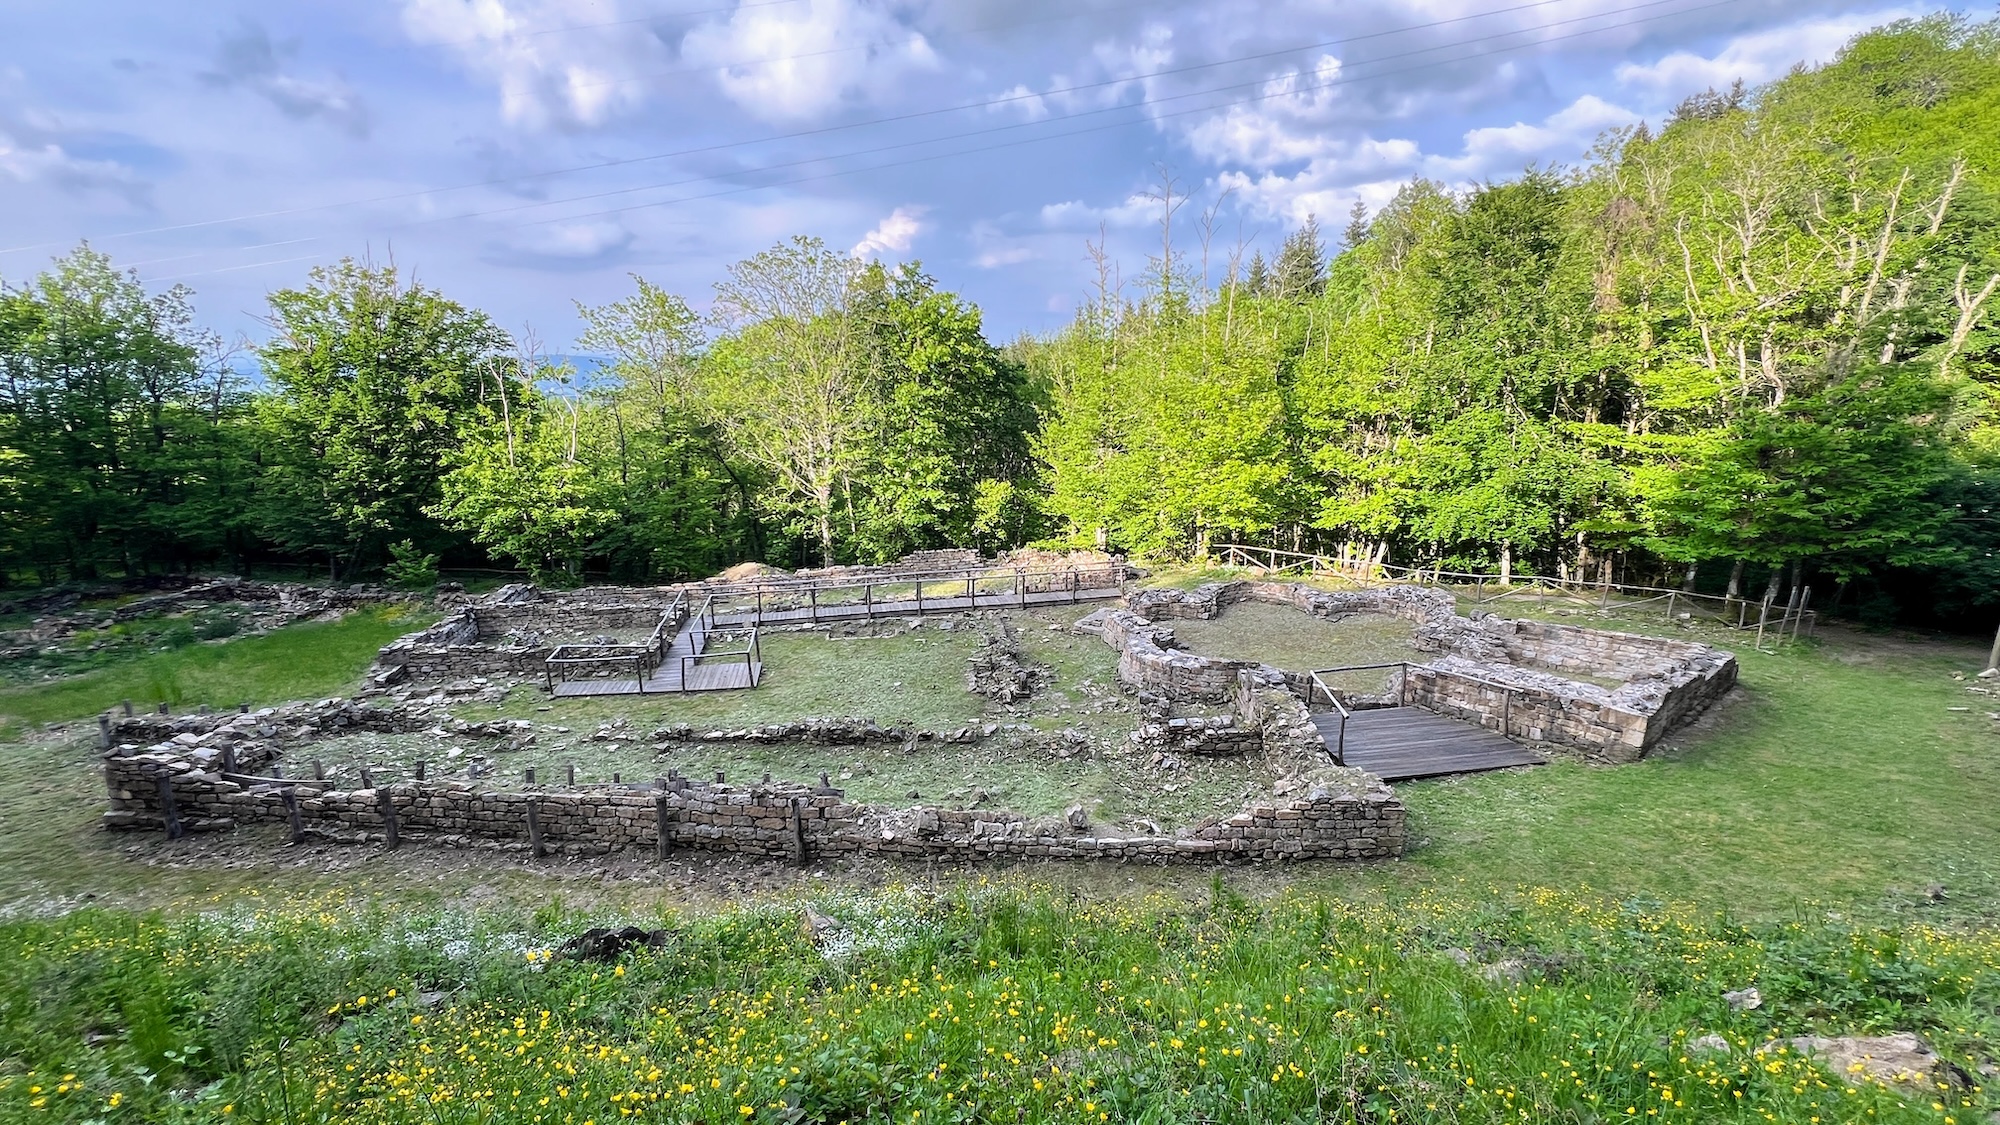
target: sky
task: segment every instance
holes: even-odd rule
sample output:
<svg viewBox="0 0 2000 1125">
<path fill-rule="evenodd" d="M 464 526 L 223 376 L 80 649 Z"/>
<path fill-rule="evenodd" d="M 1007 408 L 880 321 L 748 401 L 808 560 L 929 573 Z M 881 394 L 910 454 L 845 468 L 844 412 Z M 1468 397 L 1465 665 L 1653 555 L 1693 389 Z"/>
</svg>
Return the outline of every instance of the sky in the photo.
<svg viewBox="0 0 2000 1125">
<path fill-rule="evenodd" d="M 1099 284 L 1090 246 L 1099 242 L 1128 284 L 1159 251 L 1169 196 L 1175 251 L 1214 282 L 1314 214 L 1335 245 L 1356 201 L 1375 210 L 1416 175 L 1461 187 L 1584 158 L 1604 131 L 1664 118 L 1684 96 L 1739 79 L 1754 84 L 1829 58 L 1855 33 L 1933 8 L 1792 0 L 810 0 L 178 0 L 0 0 L 0 283 L 20 284 L 84 238 L 155 288 L 190 286 L 199 319 L 228 336 L 262 340 L 267 292 L 306 283 L 313 265 L 370 256 L 561 351 L 579 330 L 575 308 L 624 298 L 636 273 L 705 308 L 729 265 L 799 234 L 884 262 L 911 261 L 983 308 L 992 339 L 1059 328 Z"/>
</svg>

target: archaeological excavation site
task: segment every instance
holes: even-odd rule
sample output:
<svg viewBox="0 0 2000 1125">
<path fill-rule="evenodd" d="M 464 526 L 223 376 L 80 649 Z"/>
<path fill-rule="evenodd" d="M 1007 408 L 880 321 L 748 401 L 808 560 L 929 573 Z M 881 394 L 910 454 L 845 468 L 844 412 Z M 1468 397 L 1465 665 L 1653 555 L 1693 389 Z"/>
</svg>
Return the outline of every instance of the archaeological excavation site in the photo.
<svg viewBox="0 0 2000 1125">
<path fill-rule="evenodd" d="M 108 828 L 163 837 L 251 828 L 285 841 L 490 850 L 533 858 L 727 853 L 802 864 L 841 857 L 1192 864 L 1397 858 L 1411 841 L 1399 784 L 1500 769 L 1532 769 L 1559 755 L 1612 767 L 1641 760 L 1735 685 L 1735 657 L 1703 643 L 1534 619 L 1460 615 L 1450 591 L 1418 584 L 1244 576 L 1177 586 L 1103 554 L 930 552 L 887 565 L 786 573 L 756 566 L 673 587 L 551 590 L 515 583 L 476 596 L 441 590 L 430 622 L 385 646 L 356 696 L 188 715 L 114 705 L 100 719 Z M 218 583 L 169 595 L 179 604 L 294 606 L 320 613 L 391 594 L 359 588 L 334 597 L 256 583 Z"/>
</svg>

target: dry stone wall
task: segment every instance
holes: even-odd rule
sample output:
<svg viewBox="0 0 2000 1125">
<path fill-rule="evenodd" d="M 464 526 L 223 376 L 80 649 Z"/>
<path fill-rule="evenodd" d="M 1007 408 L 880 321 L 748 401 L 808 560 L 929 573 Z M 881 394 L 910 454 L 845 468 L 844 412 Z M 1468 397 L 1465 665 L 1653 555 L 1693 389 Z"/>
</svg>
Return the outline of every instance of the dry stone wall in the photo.
<svg viewBox="0 0 2000 1125">
<path fill-rule="evenodd" d="M 720 577 L 678 586 L 650 587 L 597 586 L 575 591 L 548 592 L 526 583 L 510 584 L 461 607 L 431 628 L 400 638 L 381 650 L 369 676 L 377 688 L 404 682 L 437 682 L 481 676 L 521 679 L 541 678 L 554 646 L 605 634 L 633 635 L 651 630 L 678 595 L 693 609 L 711 595 L 736 597 L 763 590 L 766 608 L 804 604 L 807 590 L 817 582 L 894 581 L 911 575 L 1003 573 L 1009 566 L 1025 571 L 1021 583 L 1026 592 L 1117 588 L 1133 572 L 1121 558 L 1090 552 L 1063 554 L 1019 552 L 997 561 L 984 560 L 976 551 L 953 549 L 917 553 L 888 565 L 838 567 L 738 581 Z"/>
<path fill-rule="evenodd" d="M 1730 691 L 1738 675 L 1733 654 L 1695 643 L 1556 624 L 1457 615 L 1450 594 L 1415 586 L 1333 592 L 1290 583 L 1235 581 L 1182 590 L 1153 587 L 1129 596 L 1129 608 L 1095 614 L 1092 627 L 1120 652 L 1119 679 L 1129 688 L 1178 700 L 1213 701 L 1240 679 L 1248 683 L 1283 683 L 1299 696 L 1307 694 L 1306 670 L 1286 672 L 1247 662 L 1205 658 L 1180 649 L 1165 619 L 1211 619 L 1228 606 L 1247 600 L 1286 605 L 1328 621 L 1359 613 L 1393 615 L 1413 622 L 1413 646 L 1437 658 L 1411 665 L 1397 702 L 1472 721 L 1527 741 L 1567 746 L 1616 763 L 1638 760 L 1672 730 Z M 1612 689 L 1564 676 L 1563 672 L 1624 679 Z"/>
<path fill-rule="evenodd" d="M 171 744 L 107 755 L 105 773 L 111 807 L 102 820 L 111 828 L 159 828 L 166 820 L 163 779 L 181 822 L 209 827 L 289 822 L 294 801 L 301 828 L 351 842 L 389 838 L 403 839 L 462 846 L 481 841 L 587 854 L 639 848 L 691 850 L 805 859 L 847 855 L 974 860 L 988 858 L 1107 859 L 1155 863 L 1312 859 L 1365 860 L 1400 856 L 1406 836 L 1406 811 L 1389 789 L 1365 775 L 1314 783 L 1172 836 L 1115 836 L 1065 821 L 1035 820 L 1012 812 L 931 808 L 889 809 L 849 802 L 839 789 L 782 782 L 738 786 L 670 780 L 663 785 L 496 792 L 459 781 L 405 782 L 376 789 L 336 790 L 305 781 L 262 780 L 223 773 Z"/>
</svg>

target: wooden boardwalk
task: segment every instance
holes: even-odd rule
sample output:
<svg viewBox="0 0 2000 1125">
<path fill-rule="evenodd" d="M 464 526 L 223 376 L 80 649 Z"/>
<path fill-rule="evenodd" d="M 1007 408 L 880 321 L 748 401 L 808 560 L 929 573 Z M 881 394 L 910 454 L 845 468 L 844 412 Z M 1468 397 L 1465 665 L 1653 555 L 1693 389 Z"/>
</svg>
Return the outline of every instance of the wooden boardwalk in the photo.
<svg viewBox="0 0 2000 1125">
<path fill-rule="evenodd" d="M 762 673 L 761 662 L 747 662 L 739 654 L 725 654 L 700 660 L 705 652 L 709 633 L 692 620 L 673 640 L 660 664 L 642 683 L 634 678 L 596 677 L 559 681 L 555 686 L 553 697 L 562 698 L 646 694 L 658 694 L 747 689 L 755 686 Z"/>
<path fill-rule="evenodd" d="M 1015 608 L 1112 600 L 1123 597 L 1123 590 L 1117 587 L 1090 589 L 1044 591 L 1021 594 L 1007 591 L 914 598 L 828 603 L 792 608 L 733 608 L 716 611 L 714 619 L 718 627 L 848 620 L 882 617 L 906 617 L 975 610 Z"/>
<path fill-rule="evenodd" d="M 1345 733 L 1345 762 L 1389 781 L 1410 780 L 1543 764 L 1545 759 L 1493 731 L 1413 707 L 1356 710 L 1347 721 Z M 1338 713 L 1315 714 L 1314 721 L 1330 751 L 1335 747 L 1341 720 Z"/>
</svg>

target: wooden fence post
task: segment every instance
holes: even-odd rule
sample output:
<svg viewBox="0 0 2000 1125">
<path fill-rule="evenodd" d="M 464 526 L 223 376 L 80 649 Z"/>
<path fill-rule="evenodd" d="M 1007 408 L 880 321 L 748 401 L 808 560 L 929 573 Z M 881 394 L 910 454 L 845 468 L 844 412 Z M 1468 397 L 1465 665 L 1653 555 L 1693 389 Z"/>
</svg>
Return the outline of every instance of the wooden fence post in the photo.
<svg viewBox="0 0 2000 1125">
<path fill-rule="evenodd" d="M 109 749 L 112 744 L 111 721 L 110 714 L 106 712 L 98 716 L 99 740 L 101 749 Z"/>
<path fill-rule="evenodd" d="M 123 716 L 130 717 L 134 715 L 134 708 L 131 700 L 129 698 L 122 700 Z"/>
<path fill-rule="evenodd" d="M 324 765 L 320 759 L 314 758 L 313 763 L 314 780 L 319 781 L 324 781 L 326 776 Z"/>
<path fill-rule="evenodd" d="M 384 841 L 386 850 L 396 850 L 400 843 L 399 824 L 394 804 L 389 791 L 386 787 L 376 791 L 379 810 L 384 822 Z"/>
<path fill-rule="evenodd" d="M 664 791 L 664 778 L 661 792 L 656 796 L 655 805 L 656 845 L 658 859 L 665 862 L 671 849 L 670 810 L 669 798 Z"/>
<path fill-rule="evenodd" d="M 566 763 L 566 787 L 571 788 L 575 788 L 575 777 L 576 771 L 574 763 Z"/>
<path fill-rule="evenodd" d="M 543 856 L 542 834 L 539 818 L 539 801 L 532 798 L 526 803 L 526 815 L 531 857 L 538 859 Z"/>
<path fill-rule="evenodd" d="M 281 798 L 286 809 L 290 832 L 290 842 L 295 845 L 304 842 L 305 836 L 299 804 L 294 787 L 287 786 L 281 790 Z"/>
<path fill-rule="evenodd" d="M 167 775 L 161 774 L 156 779 L 162 807 L 162 814 L 166 837 L 169 841 L 176 840 L 182 835 L 183 831 L 178 815 L 171 780 Z"/>
<path fill-rule="evenodd" d="M 420 759 L 415 762 L 414 771 L 414 778 L 418 781 L 424 781 L 426 777 L 427 765 L 427 761 Z"/>
<path fill-rule="evenodd" d="M 800 866 L 805 866 L 809 863 L 804 826 L 804 797 L 792 797 L 789 807 L 789 817 L 790 839 L 793 861 Z"/>
<path fill-rule="evenodd" d="M 372 775 L 372 771 L 367 767 L 363 767 L 359 769 L 362 789 L 375 789 Z"/>
</svg>

